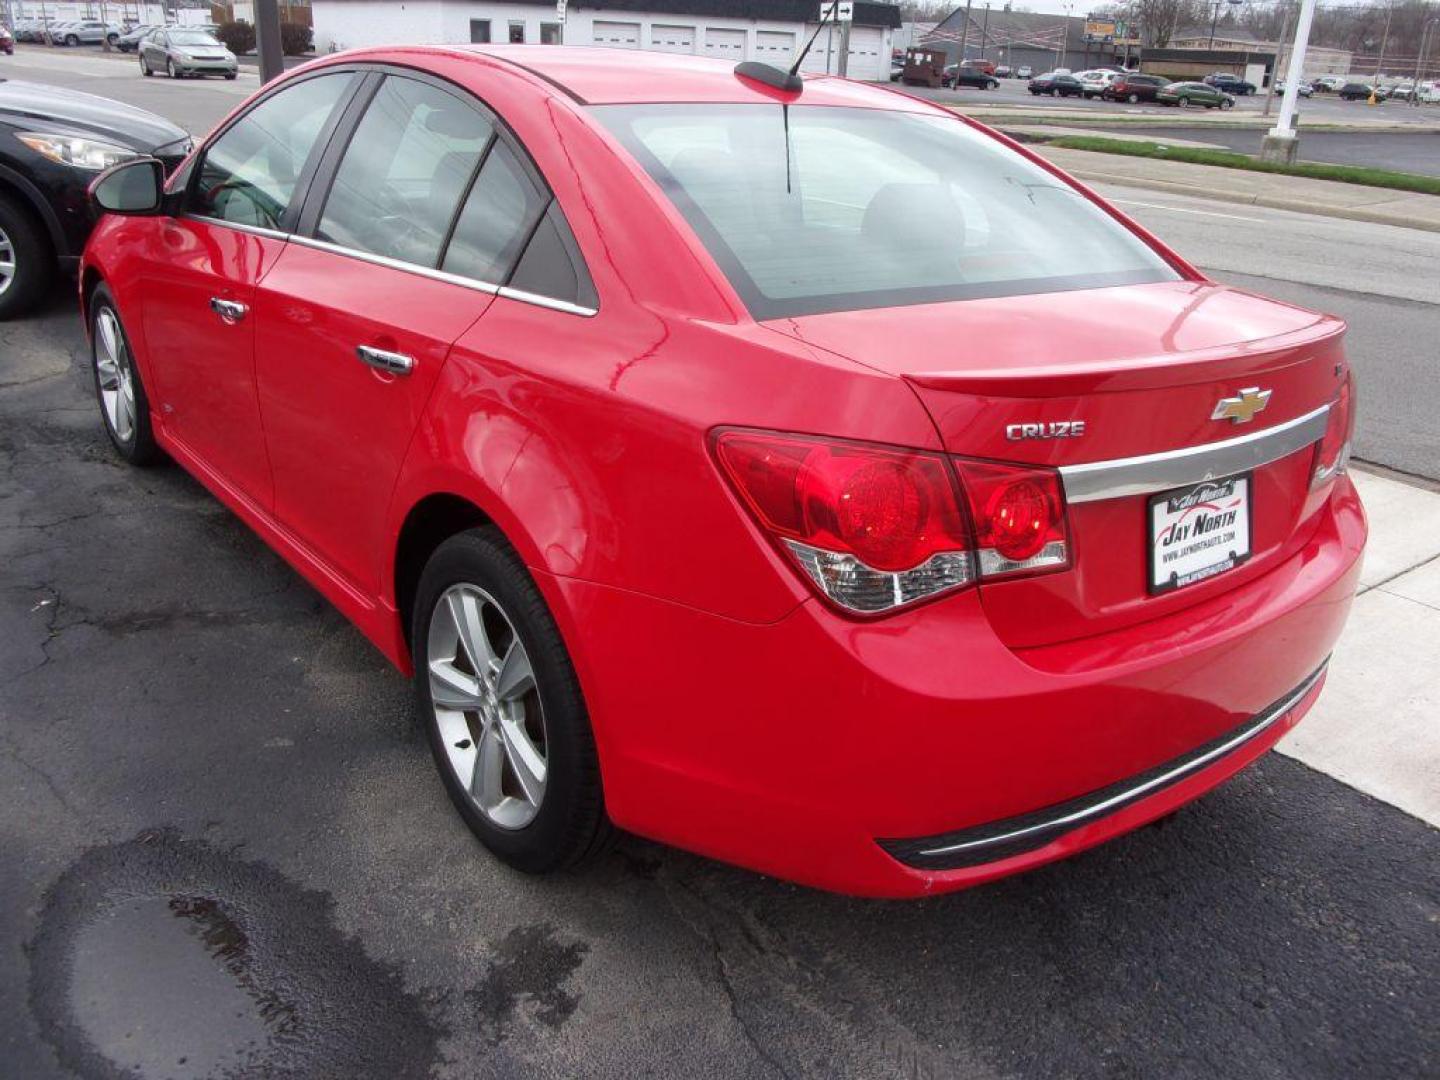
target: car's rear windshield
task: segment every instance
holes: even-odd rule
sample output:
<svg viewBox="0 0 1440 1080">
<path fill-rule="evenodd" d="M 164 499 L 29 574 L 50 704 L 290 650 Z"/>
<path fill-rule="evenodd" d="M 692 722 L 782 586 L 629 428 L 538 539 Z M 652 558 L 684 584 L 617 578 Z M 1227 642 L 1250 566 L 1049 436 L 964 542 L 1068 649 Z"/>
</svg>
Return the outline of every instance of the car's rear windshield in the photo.
<svg viewBox="0 0 1440 1080">
<path fill-rule="evenodd" d="M 755 104 L 653 104 L 595 107 L 595 112 L 659 184 L 688 221 L 756 319 L 1019 294 L 1031 294 L 1173 280 L 1179 275 L 1159 254 L 1083 195 L 996 140 L 948 117 L 857 108 Z"/>
</svg>

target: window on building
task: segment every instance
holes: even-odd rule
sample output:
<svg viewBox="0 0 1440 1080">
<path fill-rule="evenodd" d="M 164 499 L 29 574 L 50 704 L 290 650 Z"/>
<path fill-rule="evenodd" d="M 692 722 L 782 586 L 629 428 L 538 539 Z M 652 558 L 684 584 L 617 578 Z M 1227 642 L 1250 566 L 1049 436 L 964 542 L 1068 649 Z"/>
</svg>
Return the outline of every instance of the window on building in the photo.
<svg viewBox="0 0 1440 1080">
<path fill-rule="evenodd" d="M 557 45 L 561 43 L 561 28 L 559 23 L 547 23 L 541 23 L 541 44 L 546 45 Z"/>
<path fill-rule="evenodd" d="M 471 19 L 469 22 L 471 43 L 491 43 L 491 22 L 487 19 Z"/>
<path fill-rule="evenodd" d="M 513 44 L 521 44 L 525 43 L 525 23 L 522 21 L 511 21 L 509 24 L 509 42 Z"/>
<path fill-rule="evenodd" d="M 473 173 L 493 134 L 493 126 L 485 116 L 452 94 L 414 79 L 389 76 L 371 102 L 344 155 L 326 201 L 317 233 L 320 240 L 430 268 L 436 266 L 449 226 Z"/>
</svg>

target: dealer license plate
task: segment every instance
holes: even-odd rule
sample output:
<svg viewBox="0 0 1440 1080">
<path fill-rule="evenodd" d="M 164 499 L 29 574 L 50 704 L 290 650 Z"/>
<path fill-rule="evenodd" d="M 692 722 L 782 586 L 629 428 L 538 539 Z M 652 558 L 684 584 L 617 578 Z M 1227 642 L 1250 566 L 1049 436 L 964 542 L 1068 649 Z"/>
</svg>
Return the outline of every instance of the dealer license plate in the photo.
<svg viewBox="0 0 1440 1080">
<path fill-rule="evenodd" d="M 1155 595 L 1197 583 L 1227 571 L 1244 562 L 1251 554 L 1250 478 L 1248 474 L 1215 481 L 1208 481 L 1151 496 L 1148 506 L 1149 544 L 1149 591 Z"/>
</svg>

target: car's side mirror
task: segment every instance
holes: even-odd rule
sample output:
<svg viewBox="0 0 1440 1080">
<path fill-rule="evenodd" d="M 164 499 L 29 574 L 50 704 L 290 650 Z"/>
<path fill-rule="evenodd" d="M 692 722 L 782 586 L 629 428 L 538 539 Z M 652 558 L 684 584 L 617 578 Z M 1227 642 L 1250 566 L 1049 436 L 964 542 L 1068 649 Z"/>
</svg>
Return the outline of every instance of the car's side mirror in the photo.
<svg viewBox="0 0 1440 1080">
<path fill-rule="evenodd" d="M 99 212 L 135 216 L 153 215 L 160 212 L 163 204 L 165 174 L 162 163 L 154 158 L 139 158 L 123 162 L 108 169 L 93 181 L 89 189 L 92 204 Z"/>
</svg>

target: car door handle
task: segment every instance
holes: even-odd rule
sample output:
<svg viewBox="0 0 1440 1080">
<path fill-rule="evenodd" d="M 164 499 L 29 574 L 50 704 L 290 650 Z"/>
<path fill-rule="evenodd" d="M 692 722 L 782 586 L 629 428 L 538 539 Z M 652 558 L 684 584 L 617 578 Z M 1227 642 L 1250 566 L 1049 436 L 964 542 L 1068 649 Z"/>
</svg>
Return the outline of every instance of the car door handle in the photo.
<svg viewBox="0 0 1440 1080">
<path fill-rule="evenodd" d="M 209 301 L 209 305 L 212 311 L 219 315 L 223 321 L 232 324 L 239 322 L 248 313 L 248 306 L 242 303 L 212 296 Z"/>
<path fill-rule="evenodd" d="M 356 347 L 356 354 L 362 362 L 381 371 L 395 375 L 409 375 L 413 370 L 415 363 L 413 356 L 362 345 Z"/>
</svg>

